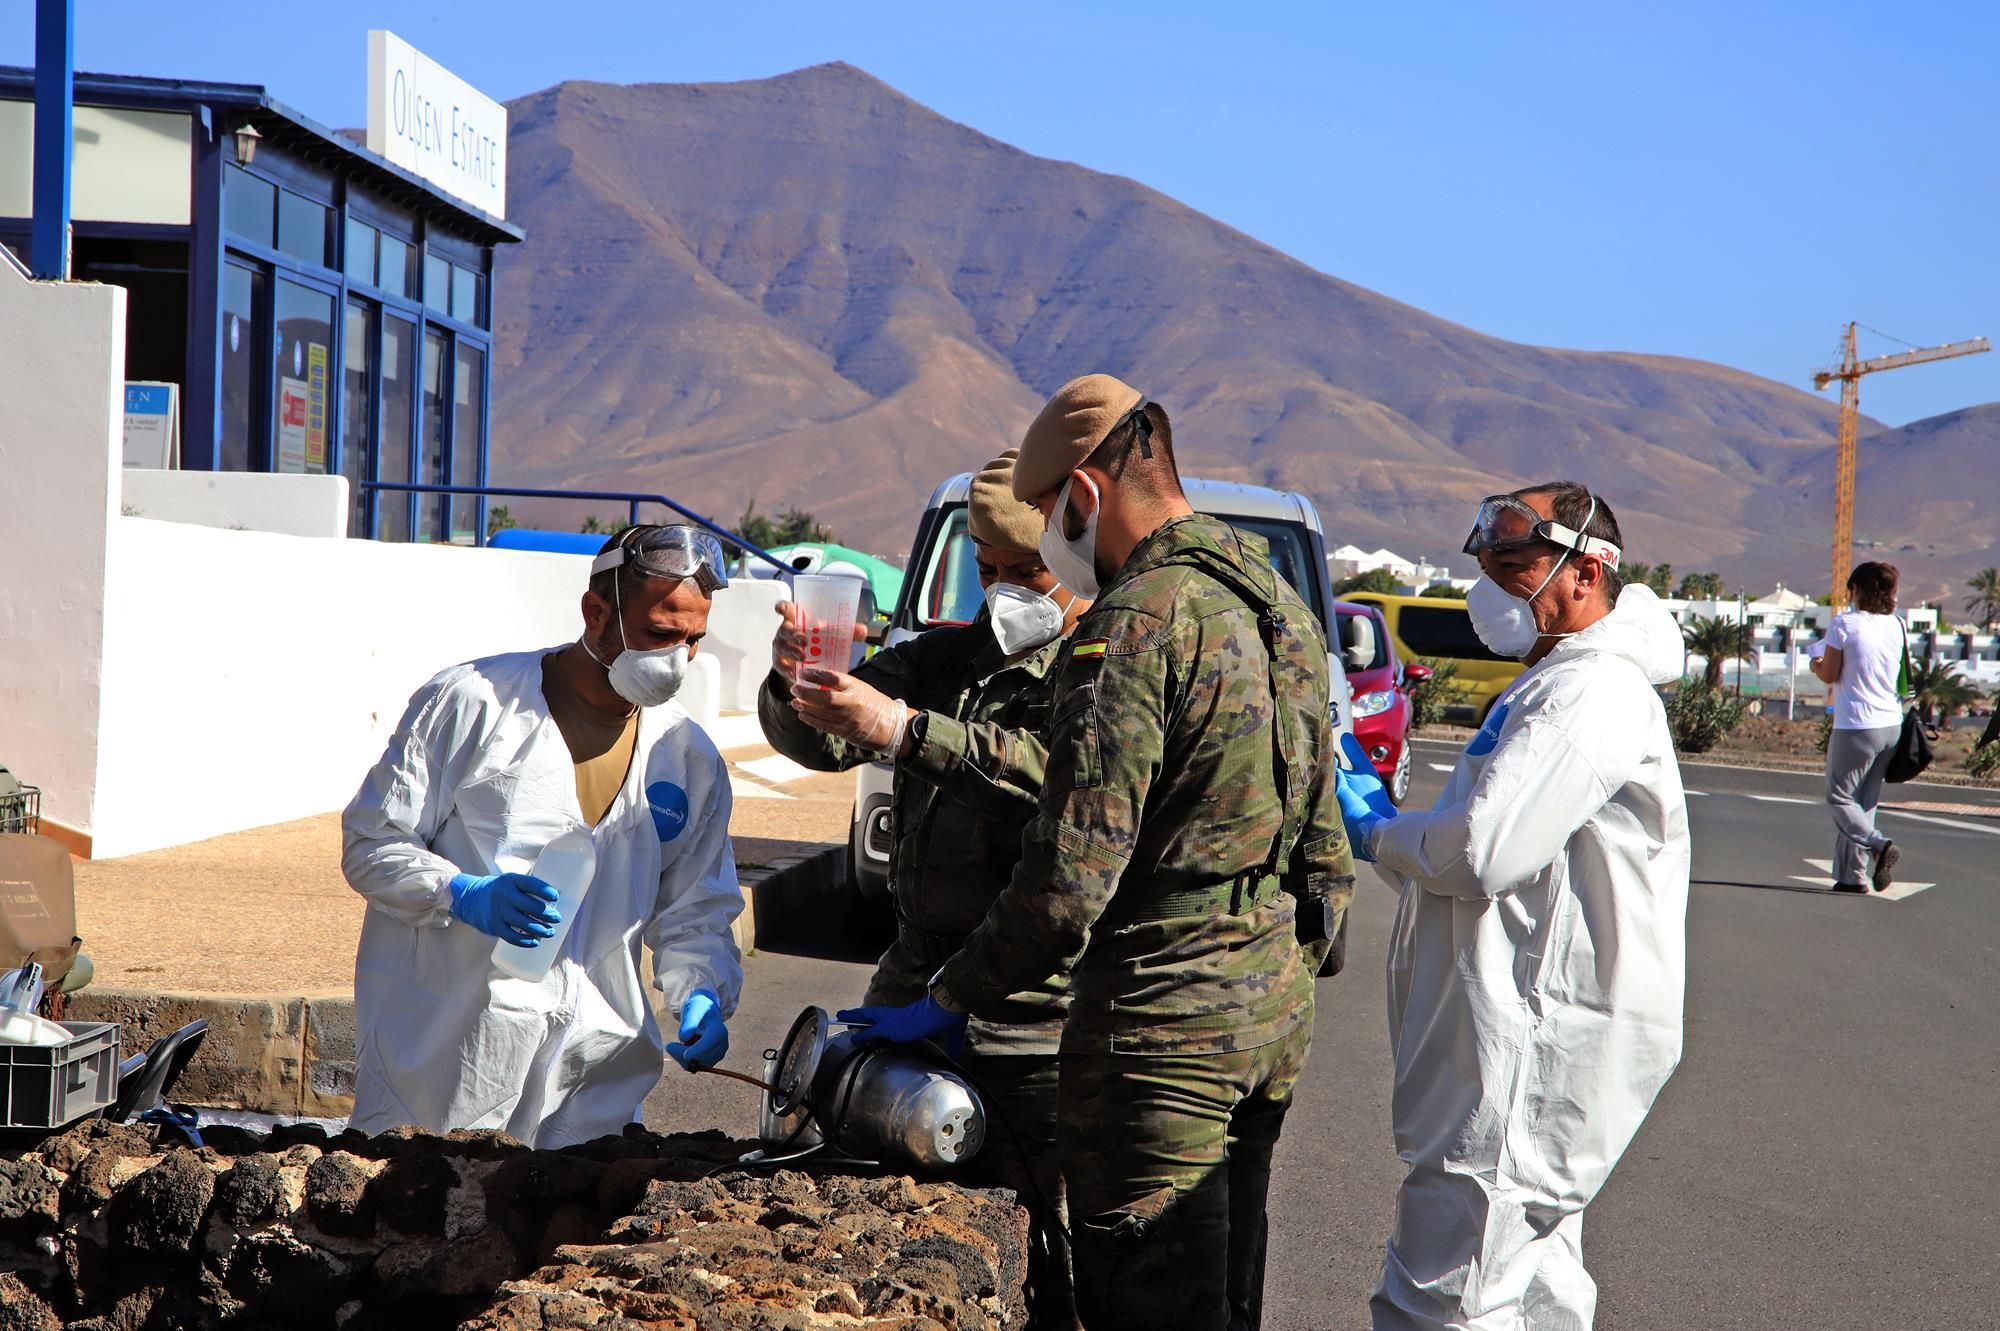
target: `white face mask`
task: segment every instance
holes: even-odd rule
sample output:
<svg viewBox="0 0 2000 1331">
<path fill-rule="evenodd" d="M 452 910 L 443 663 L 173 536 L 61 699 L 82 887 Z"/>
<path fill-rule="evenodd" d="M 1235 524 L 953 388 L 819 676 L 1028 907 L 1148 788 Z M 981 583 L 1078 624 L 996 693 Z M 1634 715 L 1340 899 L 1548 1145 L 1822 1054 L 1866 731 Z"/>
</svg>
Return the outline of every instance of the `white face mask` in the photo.
<svg viewBox="0 0 2000 1331">
<path fill-rule="evenodd" d="M 1004 654 L 1012 656 L 1039 648 L 1062 635 L 1066 608 L 1057 604 L 1054 597 L 1015 584 L 996 582 L 986 590 L 985 597 L 994 634 Z"/>
<path fill-rule="evenodd" d="M 1518 659 L 1526 656 L 1542 636 L 1570 636 L 1540 634 L 1532 612 L 1532 602 L 1555 576 L 1568 556 L 1567 551 L 1530 597 L 1522 598 L 1506 591 L 1484 573 L 1467 593 L 1466 604 L 1476 634 L 1487 647 L 1498 655 Z"/>
<path fill-rule="evenodd" d="M 607 667 L 609 685 L 621 698 L 640 708 L 660 705 L 672 699 L 682 687 L 692 650 L 685 642 L 672 647 L 641 652 L 630 648 L 623 628 L 621 595 L 614 581 L 614 617 L 620 629 L 621 651 Z M 600 665 L 606 665 L 586 641 L 579 639 L 587 654 Z"/>
<path fill-rule="evenodd" d="M 1076 596 L 1094 599 L 1100 590 L 1094 562 L 1101 498 L 1095 483 L 1081 472 L 1073 472 L 1063 488 L 1040 538 L 1039 547 L 1044 563 L 1055 577 Z M 1063 535 L 1071 490 L 1080 479 L 1090 492 L 1093 503 L 1081 536 L 1074 543 Z"/>
</svg>

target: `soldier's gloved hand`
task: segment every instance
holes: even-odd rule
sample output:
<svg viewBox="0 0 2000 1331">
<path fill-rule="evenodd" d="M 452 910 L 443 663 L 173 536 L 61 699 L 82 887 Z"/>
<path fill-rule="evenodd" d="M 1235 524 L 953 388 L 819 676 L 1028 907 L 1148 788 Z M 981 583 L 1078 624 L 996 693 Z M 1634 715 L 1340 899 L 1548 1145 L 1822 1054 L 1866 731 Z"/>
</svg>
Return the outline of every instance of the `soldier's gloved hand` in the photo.
<svg viewBox="0 0 2000 1331">
<path fill-rule="evenodd" d="M 1336 767 L 1336 792 L 1351 849 L 1356 858 L 1374 862 L 1373 835 L 1379 825 L 1397 816 L 1397 811 L 1359 741 L 1349 733 L 1341 737 L 1342 763 Z"/>
<path fill-rule="evenodd" d="M 796 604 L 784 600 L 776 606 L 781 622 L 772 642 L 772 666 L 774 671 L 789 679 L 797 680 L 806 658 L 807 643 Z M 855 641 L 866 641 L 869 626 L 858 621 L 854 626 L 853 637 Z"/>
<path fill-rule="evenodd" d="M 813 728 L 865 748 L 892 755 L 900 748 L 912 709 L 848 674 L 809 666 L 793 689 L 792 708 Z"/>
<path fill-rule="evenodd" d="M 861 1046 L 884 1042 L 904 1044 L 933 1040 L 941 1041 L 949 1055 L 955 1058 L 961 1052 L 968 1020 L 968 1014 L 947 1011 L 929 993 L 905 1006 L 874 1006 L 838 1011 L 835 1020 L 858 1028 L 855 1040 Z"/>
</svg>

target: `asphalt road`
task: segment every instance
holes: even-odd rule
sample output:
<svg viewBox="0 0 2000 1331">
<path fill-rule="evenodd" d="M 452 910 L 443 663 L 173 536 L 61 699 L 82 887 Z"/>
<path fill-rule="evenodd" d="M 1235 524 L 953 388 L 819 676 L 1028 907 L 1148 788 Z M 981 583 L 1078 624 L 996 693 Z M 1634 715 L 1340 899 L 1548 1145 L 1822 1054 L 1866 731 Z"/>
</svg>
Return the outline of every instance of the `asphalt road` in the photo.
<svg viewBox="0 0 2000 1331">
<path fill-rule="evenodd" d="M 2000 1037 L 1999 796 L 1949 787 L 1891 787 L 1891 800 L 1988 807 L 1987 817 L 1934 809 L 1881 816 L 1905 849 L 1899 877 L 1936 885 L 1896 900 L 1837 895 L 1802 880 L 1823 877 L 1833 838 L 1816 777 L 1693 765 L 1684 768 L 1696 841 L 1690 922 L 1686 1057 L 1641 1134 L 1588 1216 L 1585 1259 L 1600 1283 L 1599 1331 L 1712 1328 L 1751 1331 L 1939 1331 L 2000 1326 Z M 1362 1328 L 1401 1169 L 1391 1147 L 1382 966 L 1394 895 L 1366 870 L 1353 917 L 1349 972 L 1322 982 L 1314 1053 L 1282 1141 L 1274 1185 L 1265 1325 L 1275 1331 Z M 832 908 L 753 957 L 729 1065 L 751 1072 L 807 1002 L 833 1007 L 856 1000 L 868 974 L 866 950 L 846 945 Z M 648 1121 L 664 1130 L 714 1126 L 751 1134 L 756 1094 L 745 1085 L 671 1070 L 648 1105 Z M 1414 804 L 1433 799 L 1455 750 L 1428 742 L 1420 747 Z"/>
</svg>

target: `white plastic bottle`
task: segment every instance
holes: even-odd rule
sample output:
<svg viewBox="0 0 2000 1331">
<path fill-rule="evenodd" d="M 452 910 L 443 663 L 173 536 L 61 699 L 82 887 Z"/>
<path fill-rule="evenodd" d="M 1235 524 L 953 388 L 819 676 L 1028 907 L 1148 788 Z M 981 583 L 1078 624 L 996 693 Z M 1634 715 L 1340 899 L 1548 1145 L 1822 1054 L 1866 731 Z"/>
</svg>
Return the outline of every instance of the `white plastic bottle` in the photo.
<svg viewBox="0 0 2000 1331">
<path fill-rule="evenodd" d="M 541 939 L 534 948 L 525 948 L 497 939 L 493 949 L 493 964 L 504 974 L 536 984 L 546 977 L 561 954 L 568 933 L 594 876 L 597 861 L 590 827 L 578 825 L 554 838 L 541 852 L 529 873 L 552 886 L 559 894 L 555 906 L 561 917 L 551 938 Z"/>
</svg>

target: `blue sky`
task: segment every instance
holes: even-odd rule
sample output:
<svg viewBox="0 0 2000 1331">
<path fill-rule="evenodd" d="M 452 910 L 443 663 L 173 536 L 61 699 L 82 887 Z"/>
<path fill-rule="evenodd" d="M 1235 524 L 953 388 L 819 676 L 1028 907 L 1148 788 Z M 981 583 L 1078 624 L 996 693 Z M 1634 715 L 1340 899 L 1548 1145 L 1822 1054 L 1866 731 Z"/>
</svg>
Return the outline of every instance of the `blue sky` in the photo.
<svg viewBox="0 0 2000 1331">
<path fill-rule="evenodd" d="M 259 83 L 309 115 L 340 126 L 363 123 L 368 27 L 389 27 L 486 92 L 504 100 L 571 77 L 621 82 L 743 80 L 841 58 L 949 116 L 1030 151 L 1139 179 L 1328 272 L 1491 334 L 1537 344 L 1674 354 L 1718 361 L 1805 387 L 1849 318 L 1922 345 L 2000 332 L 2000 288 L 1990 235 L 2000 200 L 1992 55 L 2000 46 L 2000 7 L 1990 4 L 1716 3 L 1148 4 L 671 3 L 666 0 L 499 0 L 278 6 L 233 0 L 77 0 L 79 68 Z M 1863 383 L 1863 411 L 1892 424 L 2000 398 L 2000 353 L 1872 377 Z M 0 63 L 32 64 L 32 0 L 0 4 Z M 1897 350 L 1896 343 L 1863 333 L 1864 355 Z"/>
</svg>

